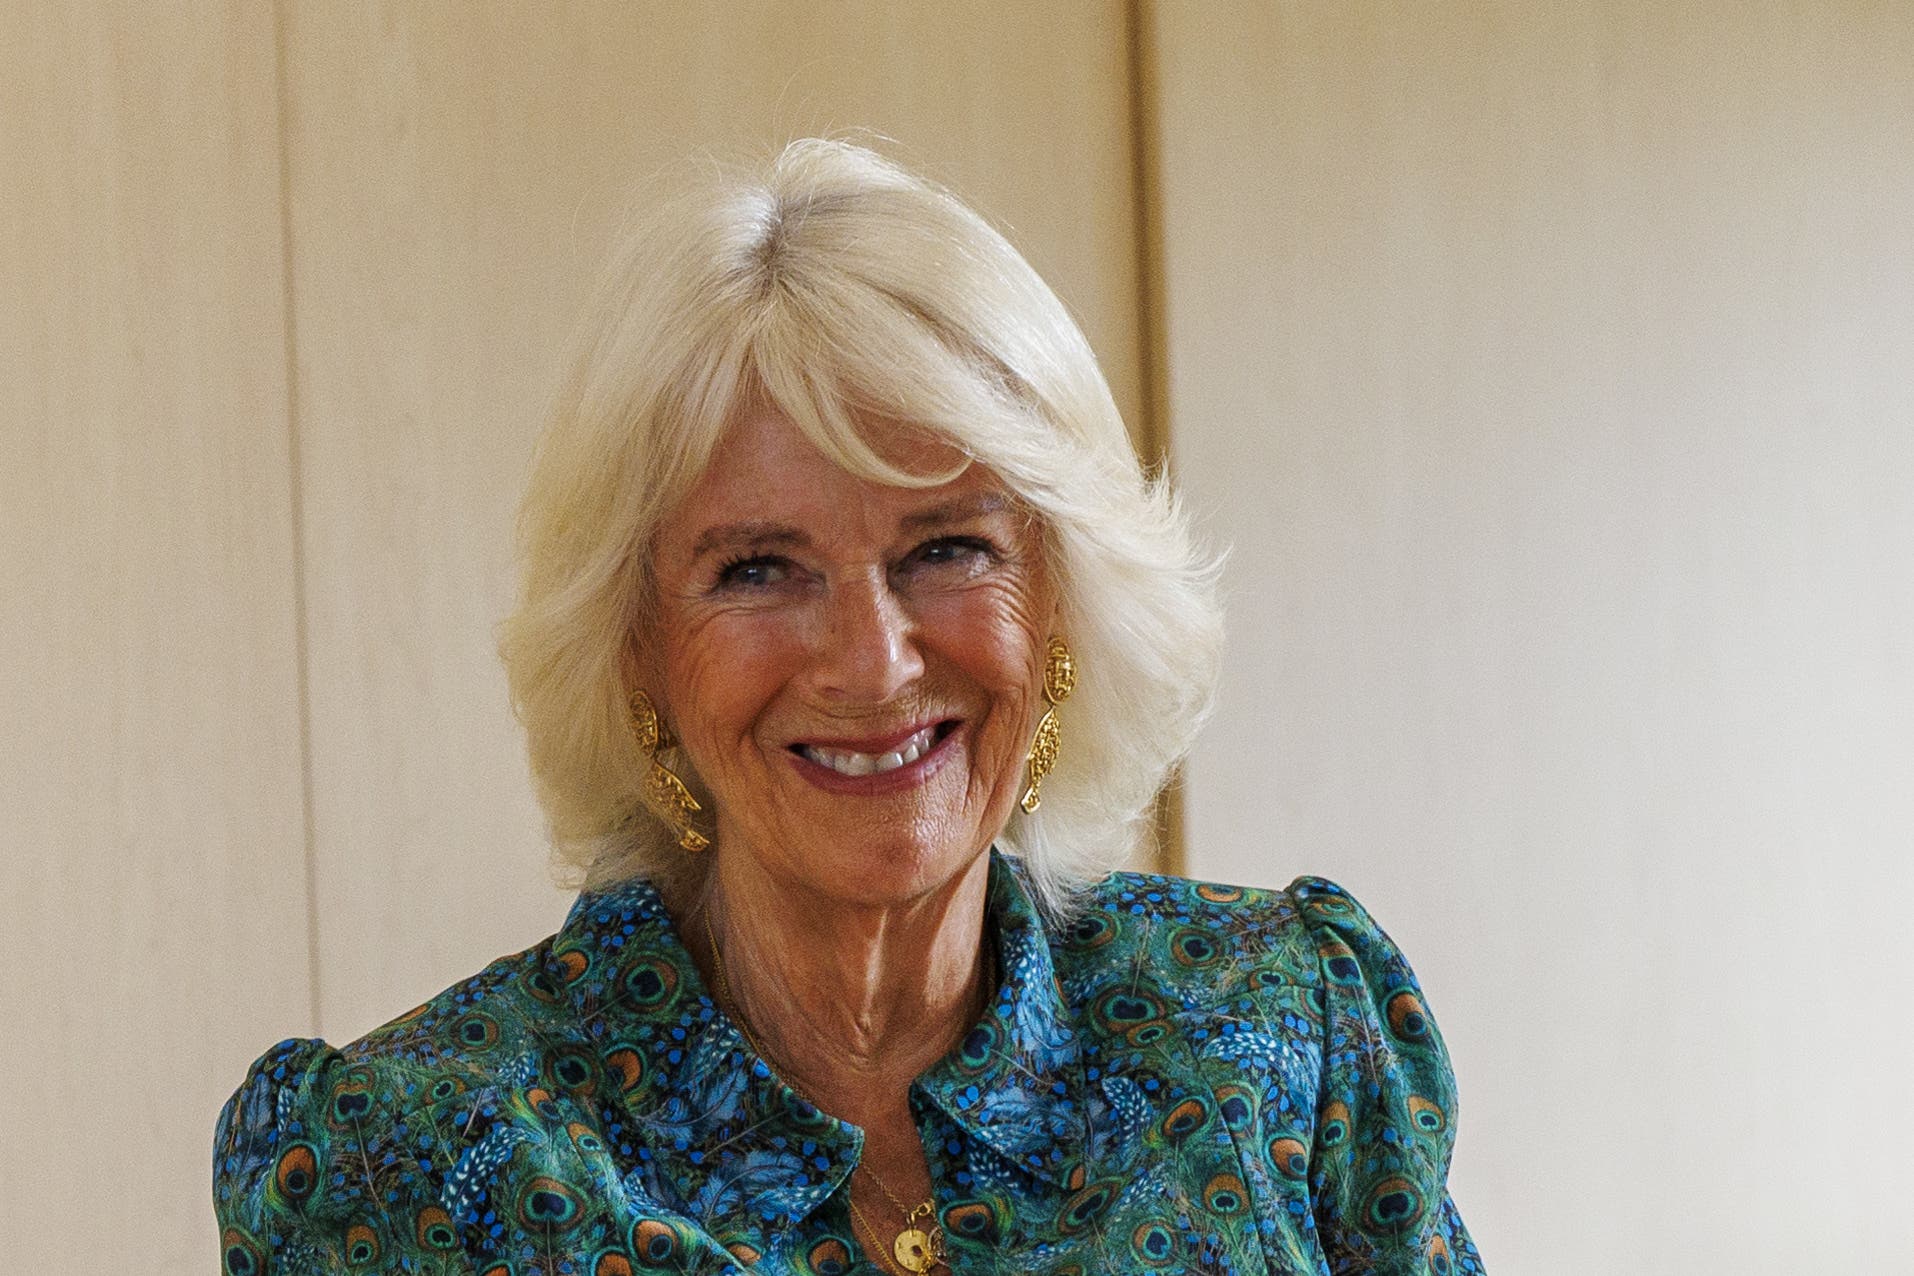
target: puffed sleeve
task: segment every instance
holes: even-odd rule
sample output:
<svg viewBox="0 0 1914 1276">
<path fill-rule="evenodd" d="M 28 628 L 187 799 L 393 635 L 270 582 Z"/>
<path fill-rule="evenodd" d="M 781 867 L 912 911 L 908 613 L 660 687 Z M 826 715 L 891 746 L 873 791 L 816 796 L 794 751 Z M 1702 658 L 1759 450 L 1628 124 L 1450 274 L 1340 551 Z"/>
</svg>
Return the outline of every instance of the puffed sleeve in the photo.
<svg viewBox="0 0 1914 1276">
<path fill-rule="evenodd" d="M 1446 1050 L 1412 970 L 1400 950 L 1354 898 L 1331 882 L 1302 877 L 1289 888 L 1316 948 L 1323 993 L 1323 1060 L 1314 1143 L 1309 1159 L 1315 1223 L 1332 1276 L 1348 1273 L 1452 1276 L 1484 1270 L 1446 1187 L 1457 1111 L 1455 1083 Z"/>
<path fill-rule="evenodd" d="M 214 1140 L 214 1206 L 220 1233 L 221 1271 L 227 1276 L 307 1276 L 346 1270 L 468 1272 L 451 1221 L 428 1188 L 429 1168 L 401 1118 L 390 1112 L 378 1082 L 363 1069 L 350 1068 L 339 1052 L 321 1041 L 295 1039 L 280 1043 L 259 1059 L 220 1114 Z"/>
</svg>

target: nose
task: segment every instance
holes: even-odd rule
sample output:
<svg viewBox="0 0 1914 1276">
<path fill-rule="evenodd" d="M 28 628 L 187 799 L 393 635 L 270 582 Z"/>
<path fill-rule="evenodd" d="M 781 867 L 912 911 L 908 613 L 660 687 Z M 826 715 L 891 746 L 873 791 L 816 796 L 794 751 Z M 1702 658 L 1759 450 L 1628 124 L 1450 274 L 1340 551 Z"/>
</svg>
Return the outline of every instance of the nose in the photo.
<svg viewBox="0 0 1914 1276">
<path fill-rule="evenodd" d="M 827 602 L 827 618 L 816 659 L 817 689 L 828 698 L 856 703 L 882 703 L 895 697 L 923 674 L 923 662 L 917 647 L 913 618 L 880 572 L 854 579 L 833 582 Z"/>
</svg>

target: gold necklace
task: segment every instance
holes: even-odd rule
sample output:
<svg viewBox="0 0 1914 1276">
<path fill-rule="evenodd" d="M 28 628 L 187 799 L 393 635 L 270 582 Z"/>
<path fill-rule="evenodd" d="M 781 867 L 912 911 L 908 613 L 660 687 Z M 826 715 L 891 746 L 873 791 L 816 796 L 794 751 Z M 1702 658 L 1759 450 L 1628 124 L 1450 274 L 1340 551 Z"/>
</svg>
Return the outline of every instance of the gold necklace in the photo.
<svg viewBox="0 0 1914 1276">
<path fill-rule="evenodd" d="M 907 1217 L 907 1227 L 894 1238 L 889 1262 L 912 1276 L 921 1276 L 945 1261 L 941 1240 L 941 1230 L 931 1235 L 910 1225 Z M 854 1220 L 874 1242 L 882 1242 L 882 1232 L 875 1226 L 857 1203 L 853 1195 L 849 1199 Z M 873 1244 L 870 1251 L 879 1258 L 879 1266 L 886 1265 L 880 1244 Z M 917 1210 L 927 1212 L 933 1208 L 932 1202 L 924 1202 Z M 885 1189 L 893 1204 L 902 1208 L 895 1196 Z"/>
<path fill-rule="evenodd" d="M 914 1276 L 920 1276 L 944 1261 L 945 1251 L 941 1229 L 934 1221 L 934 1197 L 907 1208 L 875 1169 L 860 1162 L 856 1169 L 867 1174 L 904 1218 L 904 1225 L 891 1240 L 891 1255 L 898 1267 Z M 756 1041 L 729 986 L 708 907 L 704 912 L 704 925 L 719 997 L 752 1050 L 768 1065 L 780 1081 L 821 1112 L 823 1108 L 811 1095 L 795 1084 Z M 849 1198 L 853 1216 L 870 1236 L 881 1240 L 882 1235 L 858 1206 L 853 1195 Z M 931 1220 L 927 1229 L 918 1225 L 920 1219 Z"/>
<path fill-rule="evenodd" d="M 899 1266 L 914 1274 L 922 1274 L 945 1260 L 941 1229 L 932 1221 L 928 1231 L 918 1225 L 918 1219 L 927 1219 L 935 1213 L 934 1200 L 925 1200 L 913 1208 L 907 1208 L 885 1181 L 874 1169 L 861 1166 L 904 1218 L 904 1226 L 892 1239 L 892 1254 Z M 853 1213 L 865 1222 L 866 1230 L 878 1235 L 855 1205 L 853 1196 Z"/>
</svg>

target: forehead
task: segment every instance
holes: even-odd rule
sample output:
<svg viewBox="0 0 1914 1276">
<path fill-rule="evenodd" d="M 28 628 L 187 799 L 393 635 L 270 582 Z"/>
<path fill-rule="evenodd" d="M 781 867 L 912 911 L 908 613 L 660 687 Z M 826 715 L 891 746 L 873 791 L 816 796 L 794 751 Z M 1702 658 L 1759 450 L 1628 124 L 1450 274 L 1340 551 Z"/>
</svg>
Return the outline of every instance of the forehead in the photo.
<svg viewBox="0 0 1914 1276">
<path fill-rule="evenodd" d="M 969 462 L 957 448 L 927 433 L 902 433 L 884 449 L 886 458 L 909 472 L 938 473 L 965 466 L 953 481 L 928 487 L 897 486 L 852 474 L 819 451 L 783 413 L 771 406 L 745 413 L 719 443 L 705 472 L 673 513 L 660 524 L 656 546 L 666 558 L 684 558 L 714 530 L 745 524 L 785 524 L 816 541 L 888 538 L 925 511 L 1006 508 L 1011 504 L 999 478 L 985 466 Z"/>
</svg>

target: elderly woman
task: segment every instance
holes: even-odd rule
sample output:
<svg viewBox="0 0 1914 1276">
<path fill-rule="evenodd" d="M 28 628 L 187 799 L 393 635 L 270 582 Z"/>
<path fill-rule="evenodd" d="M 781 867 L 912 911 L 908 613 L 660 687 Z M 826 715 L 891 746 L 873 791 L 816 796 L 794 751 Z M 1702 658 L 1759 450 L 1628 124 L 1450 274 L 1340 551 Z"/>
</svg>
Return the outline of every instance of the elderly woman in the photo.
<svg viewBox="0 0 1914 1276">
<path fill-rule="evenodd" d="M 543 443 L 523 517 L 524 592 L 503 648 L 554 840 L 586 885 L 564 928 L 345 1048 L 292 1040 L 263 1056 L 221 1117 L 215 1196 L 229 1276 L 346 1270 L 619 1276 L 632 1272 L 1468 1272 L 1480 1265 L 1445 1190 L 1456 1102 L 1445 1054 L 1407 963 L 1349 895 L 1316 878 L 1275 893 L 1106 870 L 1144 837 L 1151 800 L 1188 745 L 1211 695 L 1219 639 L 1211 560 L 1194 549 L 1168 490 L 1142 475 L 1087 343 L 1056 298 L 1001 236 L 950 195 L 859 148 L 811 141 L 790 146 L 758 181 L 706 192 L 641 235 L 617 267 Z"/>
</svg>

